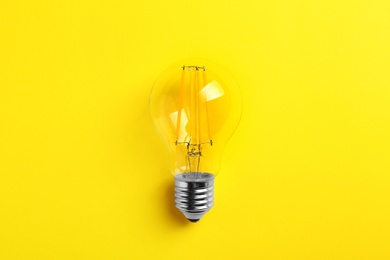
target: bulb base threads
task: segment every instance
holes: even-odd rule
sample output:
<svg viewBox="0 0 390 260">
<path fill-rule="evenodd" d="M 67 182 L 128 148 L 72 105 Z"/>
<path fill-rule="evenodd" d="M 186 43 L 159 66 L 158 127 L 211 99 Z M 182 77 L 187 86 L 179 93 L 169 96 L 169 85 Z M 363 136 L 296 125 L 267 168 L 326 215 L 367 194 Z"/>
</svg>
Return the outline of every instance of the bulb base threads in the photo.
<svg viewBox="0 0 390 260">
<path fill-rule="evenodd" d="M 202 218 L 205 213 L 209 211 L 214 204 L 214 180 L 215 176 L 209 173 L 199 172 L 191 172 L 189 173 L 177 174 L 175 177 L 175 203 L 177 208 L 185 215 L 188 220 L 192 222 L 196 222 Z"/>
</svg>

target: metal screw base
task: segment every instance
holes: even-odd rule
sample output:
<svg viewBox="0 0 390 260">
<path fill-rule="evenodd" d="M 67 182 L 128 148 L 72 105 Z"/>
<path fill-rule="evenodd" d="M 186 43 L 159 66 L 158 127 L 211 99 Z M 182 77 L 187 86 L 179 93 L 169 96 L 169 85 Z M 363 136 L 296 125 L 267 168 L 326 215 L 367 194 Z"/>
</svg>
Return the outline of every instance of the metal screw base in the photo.
<svg viewBox="0 0 390 260">
<path fill-rule="evenodd" d="M 205 213 L 209 211 L 214 204 L 214 175 L 208 173 L 196 172 L 187 173 L 179 174 L 175 176 L 175 199 L 176 207 L 185 215 L 188 220 L 192 222 L 196 222 L 202 218 Z"/>
</svg>

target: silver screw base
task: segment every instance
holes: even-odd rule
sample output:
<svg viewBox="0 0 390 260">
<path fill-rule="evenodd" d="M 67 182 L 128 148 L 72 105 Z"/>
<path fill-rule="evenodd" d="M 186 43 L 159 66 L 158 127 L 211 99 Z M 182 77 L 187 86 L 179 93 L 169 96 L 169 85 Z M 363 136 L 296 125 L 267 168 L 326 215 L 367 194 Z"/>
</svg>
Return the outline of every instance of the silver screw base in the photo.
<svg viewBox="0 0 390 260">
<path fill-rule="evenodd" d="M 202 218 L 205 213 L 209 211 L 214 204 L 214 180 L 215 176 L 209 173 L 196 172 L 187 173 L 179 174 L 175 176 L 175 199 L 176 207 L 185 215 L 188 220 L 192 222 L 196 222 Z"/>
</svg>

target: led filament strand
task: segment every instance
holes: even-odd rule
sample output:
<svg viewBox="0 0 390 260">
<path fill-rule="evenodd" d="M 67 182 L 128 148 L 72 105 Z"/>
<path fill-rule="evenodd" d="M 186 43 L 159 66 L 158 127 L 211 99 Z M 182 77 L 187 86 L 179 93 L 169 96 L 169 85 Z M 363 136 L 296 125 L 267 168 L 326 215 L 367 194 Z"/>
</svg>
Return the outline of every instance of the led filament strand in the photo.
<svg viewBox="0 0 390 260">
<path fill-rule="evenodd" d="M 180 89 L 179 107 L 176 127 L 176 145 L 186 145 L 187 149 L 187 157 L 189 170 L 192 172 L 199 172 L 200 160 L 202 153 L 202 145 L 207 144 L 212 145 L 207 103 L 204 87 L 206 86 L 206 74 L 204 66 L 183 66 L 181 78 Z"/>
</svg>

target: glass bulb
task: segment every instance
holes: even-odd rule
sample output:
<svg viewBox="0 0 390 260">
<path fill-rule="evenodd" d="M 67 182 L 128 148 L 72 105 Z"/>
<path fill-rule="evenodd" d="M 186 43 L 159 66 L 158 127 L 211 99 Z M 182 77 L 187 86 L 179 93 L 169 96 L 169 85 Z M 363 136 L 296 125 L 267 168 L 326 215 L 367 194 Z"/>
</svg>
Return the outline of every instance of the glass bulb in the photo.
<svg viewBox="0 0 390 260">
<path fill-rule="evenodd" d="M 223 151 L 229 139 L 236 129 L 240 120 L 242 109 L 242 102 L 240 93 L 237 83 L 227 72 L 217 65 L 206 60 L 192 59 L 171 66 L 159 77 L 155 83 L 150 96 L 150 110 L 153 121 L 161 138 L 164 142 L 169 153 L 170 164 L 170 170 L 175 179 L 175 200 L 176 206 L 192 223 L 197 221 L 214 205 L 214 177 L 219 171 Z"/>
</svg>

